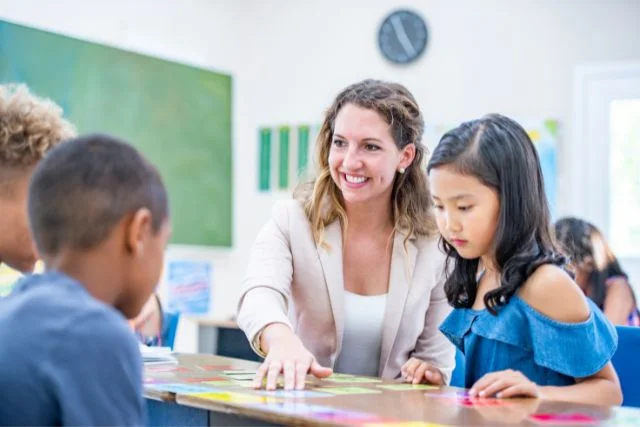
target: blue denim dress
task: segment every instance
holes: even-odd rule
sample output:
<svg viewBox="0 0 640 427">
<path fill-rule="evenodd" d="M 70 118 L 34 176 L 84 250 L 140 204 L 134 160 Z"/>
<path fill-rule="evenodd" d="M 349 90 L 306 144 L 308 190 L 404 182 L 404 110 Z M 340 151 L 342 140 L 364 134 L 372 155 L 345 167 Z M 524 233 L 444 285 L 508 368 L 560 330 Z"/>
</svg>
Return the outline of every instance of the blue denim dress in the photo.
<svg viewBox="0 0 640 427">
<path fill-rule="evenodd" d="M 529 379 L 539 385 L 563 386 L 575 384 L 575 378 L 587 377 L 596 373 L 603 368 L 613 355 L 617 347 L 617 334 L 614 327 L 597 307 L 589 299 L 590 315 L 586 321 L 579 323 L 563 323 L 545 316 L 534 309 L 515 294 L 507 304 L 499 309 L 497 316 L 492 315 L 488 310 L 454 309 L 440 327 L 441 332 L 463 352 L 466 361 L 465 386 L 470 387 L 485 374 L 508 369 L 520 371 Z"/>
</svg>

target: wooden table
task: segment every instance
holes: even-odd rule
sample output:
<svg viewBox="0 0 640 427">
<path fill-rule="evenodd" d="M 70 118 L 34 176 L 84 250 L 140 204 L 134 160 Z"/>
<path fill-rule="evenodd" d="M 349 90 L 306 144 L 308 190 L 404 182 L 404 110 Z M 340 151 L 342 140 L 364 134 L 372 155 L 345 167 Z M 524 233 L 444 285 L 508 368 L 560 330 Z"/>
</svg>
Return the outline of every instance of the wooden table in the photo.
<svg viewBox="0 0 640 427">
<path fill-rule="evenodd" d="M 379 422 L 395 423 L 386 426 L 424 427 L 441 425 L 460 426 L 536 425 L 529 417 L 533 414 L 553 413 L 560 414 L 577 414 L 582 417 L 591 417 L 595 422 L 581 425 L 640 425 L 640 410 L 624 408 L 612 408 L 528 399 L 509 399 L 496 403 L 495 399 L 473 400 L 453 394 L 462 394 L 463 390 L 450 387 L 425 390 L 392 391 L 382 388 L 400 383 L 388 381 L 369 383 L 348 383 L 349 378 L 342 379 L 340 383 L 309 378 L 308 390 L 321 393 L 336 387 L 359 387 L 374 394 L 354 394 L 323 397 L 280 397 L 246 387 L 248 380 L 229 382 L 230 378 L 251 377 L 246 374 L 222 372 L 236 370 L 255 370 L 259 365 L 254 362 L 208 355 L 177 355 L 178 365 L 154 365 L 145 367 L 145 397 L 147 401 L 150 425 L 214 425 L 218 426 L 261 425 L 331 426 L 340 425 L 384 425 Z M 214 395 L 194 393 L 191 389 L 165 391 L 160 388 L 195 386 Z"/>
</svg>

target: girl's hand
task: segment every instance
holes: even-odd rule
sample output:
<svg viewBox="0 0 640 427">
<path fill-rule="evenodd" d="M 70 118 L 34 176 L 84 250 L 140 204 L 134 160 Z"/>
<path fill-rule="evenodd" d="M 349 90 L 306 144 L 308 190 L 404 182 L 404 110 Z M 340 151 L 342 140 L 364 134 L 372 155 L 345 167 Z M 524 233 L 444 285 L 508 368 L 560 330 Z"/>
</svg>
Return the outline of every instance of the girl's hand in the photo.
<svg viewBox="0 0 640 427">
<path fill-rule="evenodd" d="M 540 392 L 539 387 L 520 372 L 508 369 L 507 370 L 490 373 L 485 375 L 475 383 L 469 391 L 469 395 L 475 397 L 495 397 L 499 398 L 522 397 L 527 397 L 540 398 Z"/>
<path fill-rule="evenodd" d="M 427 362 L 412 357 L 402 366 L 401 371 L 402 377 L 407 383 L 418 384 L 423 383 L 441 386 L 444 385 L 444 379 L 439 369 L 432 366 Z"/>
</svg>

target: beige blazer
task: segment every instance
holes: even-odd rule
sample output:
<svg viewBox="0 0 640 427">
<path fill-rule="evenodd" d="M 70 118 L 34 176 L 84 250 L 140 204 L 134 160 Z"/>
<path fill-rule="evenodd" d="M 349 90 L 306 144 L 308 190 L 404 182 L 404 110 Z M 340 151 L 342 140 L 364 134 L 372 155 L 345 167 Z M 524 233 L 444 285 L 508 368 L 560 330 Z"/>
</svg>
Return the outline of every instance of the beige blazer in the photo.
<svg viewBox="0 0 640 427">
<path fill-rule="evenodd" d="M 326 227 L 324 238 L 330 249 L 316 247 L 309 222 L 300 203 L 294 200 L 278 201 L 273 208 L 272 217 L 260 232 L 253 246 L 238 308 L 237 322 L 259 354 L 255 344 L 259 333 L 270 323 L 280 322 L 292 328 L 321 365 L 332 367 L 341 350 L 344 325 L 344 293 L 341 225 L 338 220 Z M 454 366 L 455 348 L 439 330 L 439 326 L 451 310 L 443 289 L 444 254 L 438 249 L 437 238 L 411 238 L 404 249 L 404 235 L 396 232 L 393 245 L 388 296 L 384 317 L 379 376 L 390 379 L 397 378 L 404 363 L 412 356 L 430 362 L 442 371 L 448 384 Z"/>
</svg>

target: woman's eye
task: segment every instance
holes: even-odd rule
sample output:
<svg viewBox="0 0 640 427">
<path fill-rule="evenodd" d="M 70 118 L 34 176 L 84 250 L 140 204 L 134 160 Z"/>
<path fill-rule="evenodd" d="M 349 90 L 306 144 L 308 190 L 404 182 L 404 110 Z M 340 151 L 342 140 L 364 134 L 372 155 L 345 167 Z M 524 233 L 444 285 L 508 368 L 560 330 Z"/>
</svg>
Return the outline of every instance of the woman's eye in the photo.
<svg viewBox="0 0 640 427">
<path fill-rule="evenodd" d="M 346 142 L 342 140 L 338 139 L 334 139 L 333 141 L 333 145 L 335 145 L 337 147 L 342 147 L 346 145 Z"/>
</svg>

